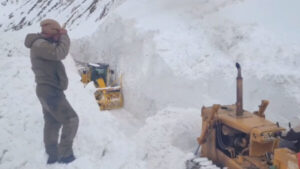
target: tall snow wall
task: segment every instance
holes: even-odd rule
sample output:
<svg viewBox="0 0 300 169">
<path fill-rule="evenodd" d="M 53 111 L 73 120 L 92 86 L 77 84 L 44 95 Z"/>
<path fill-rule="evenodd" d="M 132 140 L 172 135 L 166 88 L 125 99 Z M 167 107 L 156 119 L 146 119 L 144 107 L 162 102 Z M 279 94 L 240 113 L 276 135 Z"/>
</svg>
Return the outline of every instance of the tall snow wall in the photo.
<svg viewBox="0 0 300 169">
<path fill-rule="evenodd" d="M 290 121 L 297 121 L 299 114 L 299 89 L 296 85 L 299 81 L 299 56 L 300 52 L 296 45 L 279 36 L 275 36 L 261 24 L 235 21 L 225 12 L 247 2 L 239 1 L 197 1 L 193 0 L 185 1 L 138 1 L 130 0 L 123 4 L 107 17 L 95 33 L 90 36 L 74 41 L 71 53 L 78 61 L 93 62 L 103 62 L 108 63 L 118 72 L 124 74 L 124 86 L 125 108 L 138 117 L 143 118 L 153 115 L 162 108 L 168 106 L 191 107 L 201 108 L 203 105 L 208 106 L 214 103 L 229 104 L 235 104 L 235 81 L 236 71 L 234 66 L 235 62 L 241 62 L 244 76 L 244 91 L 245 108 L 251 111 L 255 111 L 261 99 L 269 99 L 271 103 L 267 111 L 267 117 L 274 121 L 278 121 L 286 125 Z M 258 1 L 254 7 L 260 6 Z"/>
</svg>

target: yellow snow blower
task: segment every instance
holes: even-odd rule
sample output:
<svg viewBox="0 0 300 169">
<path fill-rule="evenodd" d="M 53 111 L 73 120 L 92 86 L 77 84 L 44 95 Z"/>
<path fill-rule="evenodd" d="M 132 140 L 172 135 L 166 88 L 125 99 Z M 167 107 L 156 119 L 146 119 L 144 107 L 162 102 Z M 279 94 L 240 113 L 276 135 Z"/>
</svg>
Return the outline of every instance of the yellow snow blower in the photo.
<svg viewBox="0 0 300 169">
<path fill-rule="evenodd" d="M 122 74 L 120 78 L 116 78 L 113 70 L 110 69 L 108 64 L 104 64 L 100 63 L 95 64 L 89 63 L 81 72 L 81 82 L 85 84 L 86 86 L 89 82 L 93 81 L 95 86 L 97 89 L 95 93 L 94 94 L 98 104 L 101 110 L 108 110 L 115 109 L 123 107 L 122 81 Z"/>
</svg>

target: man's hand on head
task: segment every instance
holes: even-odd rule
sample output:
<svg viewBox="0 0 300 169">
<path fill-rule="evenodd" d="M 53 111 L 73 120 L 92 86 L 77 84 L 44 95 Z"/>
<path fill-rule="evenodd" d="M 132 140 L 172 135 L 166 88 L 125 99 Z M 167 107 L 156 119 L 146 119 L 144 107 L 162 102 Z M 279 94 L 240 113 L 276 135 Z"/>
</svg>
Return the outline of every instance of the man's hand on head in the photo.
<svg viewBox="0 0 300 169">
<path fill-rule="evenodd" d="M 63 29 L 60 29 L 59 33 L 62 35 L 65 34 L 67 34 L 67 30 L 65 28 L 61 28 Z"/>
<path fill-rule="evenodd" d="M 61 35 L 65 35 L 67 34 L 67 30 L 63 28 L 59 29 L 57 29 L 56 32 L 58 33 L 54 34 L 51 34 L 43 32 L 41 33 L 42 37 L 46 39 L 50 39 L 50 38 L 54 40 L 55 41 L 59 41 Z"/>
</svg>

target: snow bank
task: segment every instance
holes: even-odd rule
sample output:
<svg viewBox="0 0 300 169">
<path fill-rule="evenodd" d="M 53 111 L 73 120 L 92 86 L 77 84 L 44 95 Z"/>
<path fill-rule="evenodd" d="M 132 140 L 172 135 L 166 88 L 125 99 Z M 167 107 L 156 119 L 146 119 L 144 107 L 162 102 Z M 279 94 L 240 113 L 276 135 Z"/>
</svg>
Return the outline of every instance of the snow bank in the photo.
<svg viewBox="0 0 300 169">
<path fill-rule="evenodd" d="M 139 148 L 139 154 L 147 163 L 147 168 L 157 168 L 180 169 L 185 168 L 185 162 L 188 153 L 192 152 L 196 149 L 197 145 L 195 140 L 199 135 L 201 131 L 201 110 L 197 109 L 193 109 L 173 108 L 169 107 L 160 111 L 154 116 L 147 119 L 145 124 L 139 131 L 135 136 L 134 139 L 137 140 L 137 144 Z"/>
<path fill-rule="evenodd" d="M 193 0 L 185 1 L 146 1 L 128 0 L 119 7 L 103 21 L 103 23 L 95 33 L 90 36 L 74 41 L 71 52 L 77 60 L 93 62 L 107 62 L 124 75 L 125 109 L 143 119 L 155 114 L 159 110 L 167 106 L 200 107 L 204 105 L 209 105 L 216 103 L 231 104 L 235 102 L 235 81 L 236 71 L 234 65 L 237 61 L 241 63 L 245 81 L 245 107 L 251 111 L 256 110 L 261 99 L 269 99 L 271 103 L 267 113 L 268 118 L 275 121 L 279 121 L 287 125 L 288 121 L 296 122 L 298 118 L 299 89 L 297 84 L 299 80 L 299 57 L 300 51 L 295 43 L 290 42 L 283 36 L 279 36 L 268 30 L 259 22 L 243 20 L 243 22 L 233 19 L 228 13 L 229 9 L 236 10 L 236 6 L 250 3 L 246 1 L 197 1 Z M 254 7 L 260 6 L 258 1 Z"/>
</svg>

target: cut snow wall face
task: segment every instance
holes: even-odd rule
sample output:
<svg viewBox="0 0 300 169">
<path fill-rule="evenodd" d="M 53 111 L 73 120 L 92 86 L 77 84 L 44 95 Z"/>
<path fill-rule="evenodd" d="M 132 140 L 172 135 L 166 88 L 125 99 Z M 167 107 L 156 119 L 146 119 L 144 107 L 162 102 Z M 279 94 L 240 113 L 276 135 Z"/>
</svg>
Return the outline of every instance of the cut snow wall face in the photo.
<svg viewBox="0 0 300 169">
<path fill-rule="evenodd" d="M 207 89 L 214 86 L 207 83 L 212 82 L 204 78 L 202 79 L 190 80 L 183 76 L 175 76 L 172 70 L 162 57 L 157 52 L 156 44 L 154 38 L 157 33 L 152 31 L 140 33 L 135 27 L 135 22 L 128 20 L 123 20 L 118 17 L 113 17 L 108 19 L 98 30 L 94 35 L 86 38 L 74 41 L 71 48 L 71 53 L 74 58 L 81 62 L 100 62 L 109 63 L 114 70 L 119 73 L 123 73 L 123 85 L 125 101 L 125 108 L 137 117 L 144 119 L 149 116 L 153 115 L 159 110 L 169 105 L 180 107 L 197 107 L 200 109 L 202 105 L 201 101 L 205 101 L 205 103 L 210 103 L 210 97 L 206 95 L 217 90 Z M 185 72 L 185 67 L 179 65 L 179 69 Z M 206 75 L 209 77 L 215 77 L 214 73 Z"/>
<path fill-rule="evenodd" d="M 156 54 L 155 44 L 153 41 L 154 32 L 143 33 L 138 33 L 134 26 L 134 21 L 124 21 L 118 17 L 113 17 L 98 29 L 97 33 L 90 37 L 74 41 L 71 48 L 71 53 L 76 60 L 83 62 L 91 62 L 95 63 L 99 62 L 111 64 L 110 66 L 118 75 L 123 74 L 123 82 L 125 101 L 125 108 L 130 111 L 134 112 L 139 117 L 147 117 L 157 110 L 157 106 L 159 106 L 155 100 L 157 93 L 148 90 L 153 90 L 153 87 L 157 86 L 162 83 L 157 81 L 164 79 L 171 73 L 164 61 Z"/>
<path fill-rule="evenodd" d="M 266 113 L 269 119 L 286 124 L 297 116 L 299 99 L 289 91 L 289 86 L 294 86 L 294 82 L 299 77 L 291 71 L 273 69 L 285 63 L 295 68 L 293 61 L 297 55 L 297 50 L 288 50 L 293 48 L 286 44 L 281 48 L 282 43 L 277 43 L 276 39 L 268 38 L 270 35 L 255 25 L 239 25 L 226 20 L 219 23 L 211 22 L 219 15 L 185 21 L 186 26 L 179 21 L 185 17 L 179 16 L 170 22 L 180 22 L 180 26 L 166 29 L 162 27 L 155 29 L 140 26 L 143 19 L 137 16 L 127 19 L 119 13 L 106 18 L 102 25 L 92 36 L 74 41 L 71 52 L 78 61 L 99 62 L 109 63 L 118 72 L 124 74 L 124 86 L 125 108 L 140 118 L 144 118 L 154 114 L 162 108 L 169 105 L 180 107 L 195 107 L 200 109 L 203 105 L 209 106 L 215 103 L 226 104 L 235 104 L 235 71 L 234 64 L 237 60 L 242 64 L 245 82 L 245 109 L 254 112 L 262 99 L 269 99 L 271 103 Z M 287 80 L 287 83 L 281 83 L 279 79 Z M 292 88 L 294 93 L 300 91 L 296 88 Z M 280 59 L 279 54 L 288 60 Z M 214 13 L 211 9 L 209 13 Z M 282 49 L 279 53 L 277 49 Z M 158 13 L 156 17 L 160 18 Z"/>
</svg>

